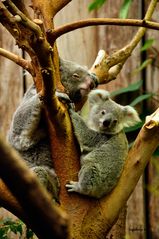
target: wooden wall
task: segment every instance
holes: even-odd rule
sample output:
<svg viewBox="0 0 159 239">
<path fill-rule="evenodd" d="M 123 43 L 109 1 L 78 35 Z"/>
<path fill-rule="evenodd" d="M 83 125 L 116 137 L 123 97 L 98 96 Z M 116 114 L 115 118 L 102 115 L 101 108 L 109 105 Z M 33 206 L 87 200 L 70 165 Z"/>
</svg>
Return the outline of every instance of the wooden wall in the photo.
<svg viewBox="0 0 159 239">
<path fill-rule="evenodd" d="M 75 61 L 83 65 L 91 66 L 96 56 L 99 49 L 105 49 L 110 54 L 117 49 L 121 48 L 129 42 L 137 30 L 137 28 L 129 27 L 107 26 L 100 26 L 96 27 L 90 27 L 74 31 L 63 36 L 58 41 L 58 49 L 61 57 L 66 59 Z M 23 82 L 22 69 L 21 69 L 13 63 L 6 59 L 0 56 L 0 130 L 5 135 L 11 120 L 11 116 L 22 98 L 23 92 Z M 70 3 L 57 15 L 55 25 L 58 26 L 69 22 L 92 17 L 117 17 L 123 0 L 107 0 L 105 5 L 100 10 L 89 13 L 87 9 L 90 0 L 77 0 Z M 134 192 L 129 199 L 127 209 L 127 230 L 126 234 L 128 239 L 141 239 L 145 238 L 145 218 L 146 216 L 144 210 L 143 183 L 141 178 Z M 139 45 L 135 50 L 130 58 L 125 65 L 117 80 L 106 85 L 106 89 L 111 91 L 128 85 L 136 80 L 142 79 L 140 74 L 133 75 L 132 71 L 141 64 Z M 149 217 L 150 229 L 152 230 L 153 234 L 152 238 L 155 239 L 159 238 L 159 198 L 157 192 L 153 193 L 149 193 Z M 21 55 L 21 51 L 14 46 L 15 42 L 5 30 L 0 26 L 0 47 L 4 47 L 4 48 Z M 158 76 L 158 69 L 150 67 L 147 76 L 147 85 L 149 90 L 154 90 L 158 93 L 159 85 L 157 80 Z M 141 1 L 134 0 L 129 14 L 129 18 L 141 18 Z M 157 173 L 157 169 L 154 163 L 149 171 L 149 176 L 151 180 L 151 184 L 158 179 Z M 159 38 L 158 32 L 148 30 L 147 36 L 152 37 Z M 158 20 L 157 10 L 154 15 L 153 19 Z M 158 46 L 158 41 L 156 40 L 155 45 L 157 49 Z M 145 1 L 146 3 L 150 1 Z"/>
</svg>

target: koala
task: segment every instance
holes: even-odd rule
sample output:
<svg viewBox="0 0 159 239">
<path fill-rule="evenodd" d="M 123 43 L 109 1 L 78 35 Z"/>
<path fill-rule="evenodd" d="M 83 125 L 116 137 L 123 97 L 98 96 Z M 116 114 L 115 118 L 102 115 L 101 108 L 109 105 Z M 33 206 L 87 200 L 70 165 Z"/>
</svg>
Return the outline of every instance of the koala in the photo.
<svg viewBox="0 0 159 239">
<path fill-rule="evenodd" d="M 130 106 L 123 106 L 111 100 L 108 92 L 104 90 L 93 90 L 88 94 L 89 111 L 88 118 L 85 122 L 81 116 L 70 108 L 69 110 L 74 130 L 75 135 L 79 144 L 81 152 L 80 162 L 81 168 L 78 174 L 78 182 L 71 181 L 65 185 L 69 193 L 70 192 L 77 192 L 81 194 L 90 196 L 98 199 L 109 193 L 116 185 L 121 174 L 128 151 L 128 144 L 126 136 L 122 128 L 135 125 L 136 123 L 140 121 L 139 117 L 135 109 Z"/>
<path fill-rule="evenodd" d="M 60 67 L 61 79 L 61 83 L 63 84 L 66 93 L 73 102 L 76 103 L 80 101 L 86 96 L 87 96 L 91 89 L 96 88 L 98 84 L 98 79 L 95 74 L 89 72 L 86 68 L 86 67 L 78 65 L 78 64 L 73 62 L 64 60 L 60 58 Z"/>
<path fill-rule="evenodd" d="M 49 142 L 49 138 L 47 136 L 47 130 L 44 125 L 42 118 L 42 103 L 39 99 L 39 94 L 36 93 L 35 85 L 32 85 L 25 94 L 23 98 L 21 103 L 14 113 L 13 117 L 8 134 L 8 140 L 11 145 L 20 153 L 22 157 L 30 168 L 36 173 L 40 181 L 46 188 L 51 194 L 54 200 L 58 202 L 59 182 L 57 177 L 53 168 L 53 163 L 51 159 L 51 154 Z"/>
<path fill-rule="evenodd" d="M 55 201 L 58 201 L 59 186 L 59 182 L 56 174 L 53 168 L 53 163 L 51 158 L 51 154 L 49 142 L 49 138 L 47 134 L 47 130 L 45 127 L 44 120 L 42 116 L 43 107 L 42 103 L 39 98 L 40 95 L 37 93 L 34 83 L 27 91 L 24 96 L 21 103 L 15 112 L 13 117 L 8 135 L 8 139 L 10 143 L 21 155 L 31 169 L 36 173 L 39 178 L 40 182 L 46 187 L 48 191 L 52 194 Z M 93 87 L 95 87 L 97 79 L 95 75 L 91 74 L 83 67 L 75 63 L 67 61 L 61 59 L 60 62 L 61 80 L 69 97 L 66 97 L 67 95 L 56 91 L 57 96 L 63 98 L 64 97 L 68 99 L 70 97 L 72 101 L 75 100 L 76 102 L 86 95 L 89 90 Z"/>
</svg>

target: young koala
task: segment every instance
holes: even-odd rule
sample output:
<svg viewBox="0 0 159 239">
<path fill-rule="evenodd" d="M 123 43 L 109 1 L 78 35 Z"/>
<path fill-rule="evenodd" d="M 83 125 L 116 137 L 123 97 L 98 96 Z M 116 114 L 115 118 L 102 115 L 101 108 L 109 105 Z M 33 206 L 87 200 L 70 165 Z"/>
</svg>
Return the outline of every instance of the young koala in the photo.
<svg viewBox="0 0 159 239">
<path fill-rule="evenodd" d="M 127 141 L 126 136 L 123 130 L 124 127 L 132 126 L 140 121 L 137 112 L 130 106 L 123 106 L 116 103 L 109 98 L 109 93 L 104 90 L 93 90 L 88 96 L 89 108 L 90 106 L 88 118 L 86 124 L 79 114 L 70 109 L 70 114 L 75 134 L 81 149 L 81 156 L 80 158 L 81 168 L 78 175 L 78 182 L 70 181 L 66 186 L 69 192 L 73 192 L 73 191 L 96 198 L 100 198 L 105 195 L 109 193 L 115 186 L 121 174 L 123 167 L 128 151 L 128 145 Z"/>
<path fill-rule="evenodd" d="M 8 135 L 8 139 L 10 143 L 15 149 L 19 151 L 23 158 L 27 163 L 30 168 L 37 174 L 40 180 L 52 194 L 54 199 L 58 202 L 59 183 L 58 179 L 53 169 L 53 163 L 51 157 L 49 142 L 49 137 L 47 136 L 47 132 L 42 116 L 42 103 L 39 99 L 39 94 L 37 94 L 34 84 L 26 92 L 22 101 L 20 105 L 17 109 L 13 116 L 13 117 Z M 88 72 L 85 68 L 75 63 L 71 62 L 65 61 L 61 59 L 60 62 L 61 79 L 66 89 L 66 91 L 69 95 L 71 99 L 77 101 L 81 98 L 85 96 L 90 89 L 96 85 L 96 77 Z M 65 95 L 58 92 L 56 95 L 63 98 Z"/>
</svg>

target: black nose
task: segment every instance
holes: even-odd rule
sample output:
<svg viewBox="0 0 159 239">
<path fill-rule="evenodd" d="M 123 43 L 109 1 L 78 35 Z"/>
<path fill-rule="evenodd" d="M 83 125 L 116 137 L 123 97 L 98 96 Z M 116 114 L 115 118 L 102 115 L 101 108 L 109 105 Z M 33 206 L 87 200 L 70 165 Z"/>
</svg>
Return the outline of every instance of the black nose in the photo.
<svg viewBox="0 0 159 239">
<path fill-rule="evenodd" d="M 107 119 L 103 121 L 103 125 L 104 127 L 108 127 L 110 125 L 111 121 L 111 119 Z"/>
</svg>

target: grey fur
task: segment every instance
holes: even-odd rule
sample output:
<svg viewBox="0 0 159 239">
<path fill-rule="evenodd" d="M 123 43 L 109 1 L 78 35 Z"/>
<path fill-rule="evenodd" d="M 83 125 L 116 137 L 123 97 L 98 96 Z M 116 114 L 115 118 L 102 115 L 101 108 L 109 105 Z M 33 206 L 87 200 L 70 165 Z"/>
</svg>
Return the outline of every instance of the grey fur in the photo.
<svg viewBox="0 0 159 239">
<path fill-rule="evenodd" d="M 116 103 L 110 99 L 107 91 L 103 90 L 93 90 L 88 97 L 89 104 L 90 106 L 88 119 L 86 123 L 79 114 L 70 109 L 70 114 L 72 121 L 74 129 L 75 134 L 81 149 L 81 156 L 80 158 L 81 168 L 78 175 L 78 182 L 70 181 L 66 186 L 69 192 L 73 192 L 73 191 L 96 198 L 100 198 L 111 191 L 117 183 L 123 169 L 124 164 L 128 151 L 128 145 L 127 140 L 125 134 L 123 130 L 124 126 L 134 125 L 136 123 L 140 121 L 137 112 L 130 106 L 122 106 Z"/>
<path fill-rule="evenodd" d="M 10 143 L 15 149 L 19 151 L 23 158 L 31 169 L 37 174 L 40 180 L 52 194 L 54 199 L 58 201 L 59 186 L 59 182 L 56 174 L 53 168 L 53 163 L 51 158 L 51 154 L 49 142 L 49 138 L 45 127 L 45 123 L 42 117 L 42 104 L 37 93 L 34 85 L 32 85 L 27 91 L 24 96 L 20 105 L 14 113 L 10 128 L 8 135 L 8 139 Z M 65 87 L 66 92 L 68 93 L 72 100 L 78 101 L 82 97 L 84 97 L 91 88 L 95 86 L 96 77 L 88 72 L 84 67 L 82 67 L 75 63 L 67 61 L 61 59 L 60 62 L 61 80 Z M 65 98 L 66 102 L 69 101 L 69 97 L 65 93 L 56 92 L 57 96 L 61 98 L 61 99 Z M 74 79 L 74 74 L 76 79 Z"/>
<path fill-rule="evenodd" d="M 98 84 L 98 80 L 96 76 L 88 71 L 89 70 L 85 68 L 87 67 L 80 66 L 79 64 L 73 62 L 60 59 L 60 67 L 61 77 L 61 81 L 65 88 L 66 92 L 69 96 L 70 98 L 73 102 L 77 102 L 79 101 L 89 93 L 91 89 L 95 88 Z"/>
</svg>

